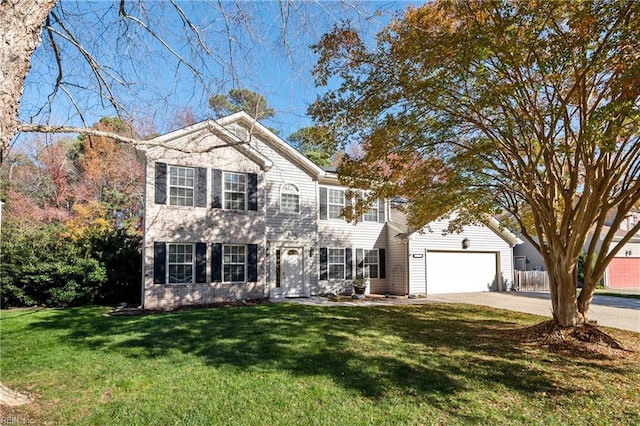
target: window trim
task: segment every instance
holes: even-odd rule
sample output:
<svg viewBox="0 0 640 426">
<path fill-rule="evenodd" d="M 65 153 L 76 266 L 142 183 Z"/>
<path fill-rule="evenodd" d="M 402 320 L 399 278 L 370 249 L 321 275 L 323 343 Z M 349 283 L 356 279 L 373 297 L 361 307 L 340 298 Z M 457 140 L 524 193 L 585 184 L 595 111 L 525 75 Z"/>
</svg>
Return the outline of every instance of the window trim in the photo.
<svg viewBox="0 0 640 426">
<path fill-rule="evenodd" d="M 246 244 L 222 244 L 221 263 L 221 272 L 222 278 L 221 282 L 226 284 L 241 283 L 246 283 L 248 275 L 248 248 Z M 243 247 L 243 263 L 236 262 L 232 262 L 226 263 L 225 260 L 226 253 L 226 249 L 232 247 Z M 225 265 L 243 265 L 243 278 L 241 281 L 235 280 L 227 280 L 226 277 L 227 274 L 225 270 Z M 231 255 L 235 255 L 232 252 Z"/>
<path fill-rule="evenodd" d="M 222 207 L 224 210 L 239 211 L 248 211 L 248 187 L 249 183 L 248 181 L 248 177 L 246 173 L 238 172 L 222 171 Z M 244 204 L 243 208 L 235 208 L 227 207 L 227 202 L 233 202 L 227 198 L 227 193 L 232 193 L 239 194 L 241 191 L 232 191 L 226 189 L 226 177 L 230 175 L 236 175 L 242 177 L 244 180 L 243 184 L 244 186 Z"/>
<path fill-rule="evenodd" d="M 291 183 L 285 183 L 281 185 L 280 191 L 279 208 L 279 212 L 286 214 L 300 214 L 300 190 L 295 184 Z M 283 201 L 283 195 L 293 195 L 297 196 L 296 211 L 292 211 L 283 209 L 284 204 Z M 291 191 L 292 190 L 287 191 L 287 188 L 291 188 L 295 189 L 295 192 Z"/>
<path fill-rule="evenodd" d="M 165 282 L 170 285 L 187 285 L 194 284 L 195 280 L 196 270 L 196 244 L 192 243 L 186 243 L 182 242 L 176 243 L 172 242 L 167 244 L 166 267 L 166 278 Z M 181 262 L 171 262 L 171 246 L 191 246 L 191 263 Z M 191 282 L 171 282 L 171 267 L 174 266 L 181 266 L 191 265 Z"/>
<path fill-rule="evenodd" d="M 346 279 L 347 274 L 346 257 L 346 248 L 327 248 L 327 280 L 342 280 Z M 331 266 L 338 265 L 342 266 L 342 276 L 340 277 L 332 276 L 332 270 Z M 342 263 L 332 262 L 332 256 L 331 251 L 341 251 Z M 333 256 L 336 256 L 335 253 Z"/>
<path fill-rule="evenodd" d="M 194 167 L 173 165 L 169 165 L 168 175 L 167 190 L 168 201 L 167 204 L 174 207 L 194 207 L 196 202 L 197 180 L 196 173 L 197 169 Z M 174 204 L 172 201 L 174 198 L 172 194 L 172 188 L 189 189 L 191 190 L 191 204 Z M 192 173 L 192 187 L 182 185 L 172 184 L 172 172 L 176 170 L 176 179 L 181 178 L 177 174 L 177 170 L 190 170 Z M 175 198 L 178 198 L 177 194 Z"/>
</svg>

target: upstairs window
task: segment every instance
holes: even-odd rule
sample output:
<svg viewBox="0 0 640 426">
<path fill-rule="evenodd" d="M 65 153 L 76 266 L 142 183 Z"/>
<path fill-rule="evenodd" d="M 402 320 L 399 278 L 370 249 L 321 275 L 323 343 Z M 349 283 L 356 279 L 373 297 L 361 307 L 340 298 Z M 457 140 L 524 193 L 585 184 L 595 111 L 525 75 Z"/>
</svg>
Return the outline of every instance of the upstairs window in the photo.
<svg viewBox="0 0 640 426">
<path fill-rule="evenodd" d="M 234 210 L 246 210 L 247 208 L 246 204 L 247 184 L 247 175 L 243 173 L 236 173 L 224 172 L 224 208 Z"/>
<path fill-rule="evenodd" d="M 373 204 L 370 210 L 363 214 L 363 221 L 366 222 L 378 222 L 378 218 L 379 210 L 378 201 L 376 200 Z"/>
<path fill-rule="evenodd" d="M 169 204 L 176 206 L 194 206 L 195 174 L 195 169 L 186 167 L 170 166 L 169 169 Z"/>
<path fill-rule="evenodd" d="M 344 190 L 332 189 L 328 189 L 328 200 L 327 204 L 328 218 L 331 219 L 338 219 L 342 218 L 342 213 L 345 206 L 345 194 Z"/>
<path fill-rule="evenodd" d="M 300 197 L 298 188 L 292 184 L 284 184 L 281 189 L 280 200 L 280 211 L 284 213 L 300 213 Z"/>
</svg>

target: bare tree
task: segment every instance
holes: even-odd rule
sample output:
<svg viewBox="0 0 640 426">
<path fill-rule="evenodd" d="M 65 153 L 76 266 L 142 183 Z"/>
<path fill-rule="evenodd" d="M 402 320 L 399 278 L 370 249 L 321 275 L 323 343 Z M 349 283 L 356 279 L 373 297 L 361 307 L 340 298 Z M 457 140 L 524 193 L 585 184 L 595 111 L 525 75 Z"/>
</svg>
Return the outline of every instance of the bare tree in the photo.
<svg viewBox="0 0 640 426">
<path fill-rule="evenodd" d="M 249 63 L 255 59 L 254 47 L 267 45 L 291 67 L 304 58 L 310 58 L 307 47 L 297 44 L 300 33 L 319 39 L 322 29 L 344 18 L 360 23 L 363 28 L 373 21 L 380 21 L 380 10 L 389 6 L 375 4 L 375 11 L 365 13 L 362 5 L 347 1 L 331 3 L 285 1 L 260 3 L 211 1 L 203 2 L 152 2 L 119 0 L 106 3 L 60 2 L 53 0 L 9 0 L 0 3 L 0 75 L 2 79 L 0 86 L 0 165 L 18 133 L 30 132 L 103 134 L 89 128 L 88 112 L 99 111 L 98 116 L 113 115 L 128 118 L 144 114 L 154 116 L 162 108 L 167 109 L 177 91 L 201 98 L 204 108 L 210 96 L 232 87 L 250 87 Z M 25 87 L 40 96 L 34 99 L 22 99 Z M 141 143 L 118 135 L 109 135 L 127 143 Z M 172 105 L 177 109 L 185 105 Z"/>
</svg>

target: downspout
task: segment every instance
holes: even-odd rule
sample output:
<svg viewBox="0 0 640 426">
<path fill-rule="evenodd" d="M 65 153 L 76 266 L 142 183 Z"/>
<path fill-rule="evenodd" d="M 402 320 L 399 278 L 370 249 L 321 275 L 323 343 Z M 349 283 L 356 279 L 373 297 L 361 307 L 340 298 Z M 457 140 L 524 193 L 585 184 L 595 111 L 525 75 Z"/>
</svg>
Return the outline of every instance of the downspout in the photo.
<svg viewBox="0 0 640 426">
<path fill-rule="evenodd" d="M 146 153 L 145 151 L 144 160 L 144 170 L 145 172 L 143 178 L 143 218 L 142 222 L 143 234 L 142 248 L 141 255 L 142 255 L 141 262 L 141 299 L 140 308 L 144 310 L 145 302 L 145 289 L 146 283 L 145 279 L 146 261 L 146 252 L 147 232 L 146 221 L 147 199 L 147 167 L 148 165 Z"/>
</svg>

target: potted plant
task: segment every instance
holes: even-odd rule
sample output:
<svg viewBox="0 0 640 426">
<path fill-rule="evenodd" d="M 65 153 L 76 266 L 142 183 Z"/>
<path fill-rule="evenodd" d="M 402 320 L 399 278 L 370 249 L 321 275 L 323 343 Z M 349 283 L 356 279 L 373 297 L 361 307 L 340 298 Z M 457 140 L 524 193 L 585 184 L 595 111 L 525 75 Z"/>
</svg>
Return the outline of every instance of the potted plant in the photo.
<svg viewBox="0 0 640 426">
<path fill-rule="evenodd" d="M 355 295 L 363 295 L 365 294 L 369 279 L 364 277 L 362 274 L 358 274 L 355 279 L 353 284 L 354 290 Z"/>
</svg>

